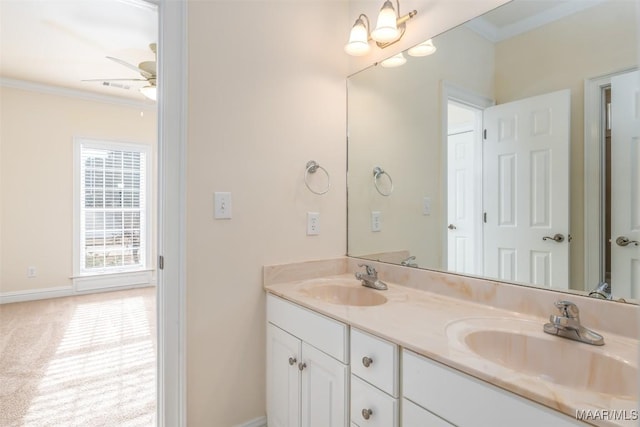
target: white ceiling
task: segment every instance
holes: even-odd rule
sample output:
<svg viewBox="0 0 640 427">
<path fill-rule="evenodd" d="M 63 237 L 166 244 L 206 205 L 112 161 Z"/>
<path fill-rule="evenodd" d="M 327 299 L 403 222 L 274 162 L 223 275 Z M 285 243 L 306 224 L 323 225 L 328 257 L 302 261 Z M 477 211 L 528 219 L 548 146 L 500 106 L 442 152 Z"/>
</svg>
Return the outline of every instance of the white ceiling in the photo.
<svg viewBox="0 0 640 427">
<path fill-rule="evenodd" d="M 608 0 L 516 0 L 499 7 L 467 23 L 467 26 L 494 43 L 513 37 L 597 5 Z"/>
<path fill-rule="evenodd" d="M 100 82 L 82 82 L 85 79 L 141 78 L 137 72 L 106 58 L 112 56 L 137 66 L 140 62 L 156 60 L 148 45 L 157 42 L 158 26 L 157 9 L 153 4 L 137 0 L 0 0 L 0 78 L 24 81 L 138 100 L 146 100 L 138 91 L 147 82 L 117 82 L 130 86 L 129 89 L 105 86 Z"/>
</svg>

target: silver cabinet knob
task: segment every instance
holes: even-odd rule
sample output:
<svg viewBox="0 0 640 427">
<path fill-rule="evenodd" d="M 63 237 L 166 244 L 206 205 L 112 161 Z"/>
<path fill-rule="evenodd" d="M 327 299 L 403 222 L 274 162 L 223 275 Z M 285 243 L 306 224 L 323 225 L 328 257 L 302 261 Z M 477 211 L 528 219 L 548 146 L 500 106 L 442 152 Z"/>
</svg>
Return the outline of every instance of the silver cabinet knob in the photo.
<svg viewBox="0 0 640 427">
<path fill-rule="evenodd" d="M 371 409 L 363 409 L 362 412 L 362 416 L 365 420 L 369 420 L 369 419 L 373 413 Z"/>
<path fill-rule="evenodd" d="M 618 246 L 625 247 L 631 244 L 636 245 L 634 246 L 639 246 L 640 243 L 637 241 L 631 240 L 625 236 L 621 236 L 616 239 L 616 243 Z"/>
<path fill-rule="evenodd" d="M 362 362 L 363 366 L 368 368 L 373 362 L 373 360 L 369 357 L 366 356 L 362 358 Z"/>
<path fill-rule="evenodd" d="M 297 361 L 297 359 L 293 357 L 289 357 L 288 361 L 290 365 L 294 365 Z"/>
<path fill-rule="evenodd" d="M 306 363 L 299 363 L 298 365 L 298 369 L 301 371 L 305 369 L 307 367 Z"/>
<path fill-rule="evenodd" d="M 458 228 L 455 225 L 451 224 L 449 224 L 447 228 L 450 230 L 454 230 Z"/>
<path fill-rule="evenodd" d="M 542 238 L 543 241 L 550 240 L 552 240 L 558 243 L 560 243 L 564 241 L 565 239 L 564 235 L 558 233 L 553 236 L 546 236 Z"/>
</svg>

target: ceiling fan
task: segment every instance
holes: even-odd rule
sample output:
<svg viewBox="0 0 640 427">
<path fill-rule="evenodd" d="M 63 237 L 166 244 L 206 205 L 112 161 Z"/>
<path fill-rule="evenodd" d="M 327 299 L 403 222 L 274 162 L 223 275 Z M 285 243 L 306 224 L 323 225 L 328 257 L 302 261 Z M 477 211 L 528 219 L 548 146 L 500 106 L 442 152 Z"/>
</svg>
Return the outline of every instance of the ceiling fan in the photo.
<svg viewBox="0 0 640 427">
<path fill-rule="evenodd" d="M 102 82 L 104 86 L 109 86 L 118 87 L 129 90 L 130 86 L 118 82 L 124 82 L 143 81 L 149 84 L 140 89 L 140 92 L 146 97 L 156 102 L 156 76 L 157 78 L 156 70 L 157 68 L 156 61 L 146 61 L 140 62 L 137 66 L 115 57 L 107 56 L 105 57 L 139 73 L 142 78 L 127 78 L 105 79 L 88 79 L 82 81 L 98 81 Z M 157 58 L 157 43 L 152 43 L 148 46 Z"/>
</svg>

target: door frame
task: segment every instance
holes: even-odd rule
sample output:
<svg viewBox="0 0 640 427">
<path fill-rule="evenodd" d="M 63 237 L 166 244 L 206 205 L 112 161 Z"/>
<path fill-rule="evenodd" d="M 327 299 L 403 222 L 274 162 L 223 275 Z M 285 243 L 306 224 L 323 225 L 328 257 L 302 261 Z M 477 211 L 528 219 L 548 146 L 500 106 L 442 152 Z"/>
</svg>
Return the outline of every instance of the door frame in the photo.
<svg viewBox="0 0 640 427">
<path fill-rule="evenodd" d="M 611 79 L 615 76 L 638 70 L 636 66 L 611 73 L 584 80 L 584 221 L 584 266 L 585 290 L 593 289 L 604 279 L 604 238 L 604 209 L 603 205 L 604 193 L 604 167 L 603 146 L 602 142 L 605 136 L 605 117 L 606 111 L 602 111 L 602 101 L 603 91 L 611 85 Z"/>
<path fill-rule="evenodd" d="M 448 131 L 448 114 L 447 110 L 449 101 L 469 106 L 476 109 L 483 110 L 496 104 L 494 100 L 475 92 L 445 80 L 441 81 L 441 101 L 440 105 L 441 117 L 441 164 L 447 165 Z M 442 220 L 442 224 L 446 223 L 448 210 L 448 171 L 443 167 L 441 170 L 441 202 L 440 213 Z M 441 246 L 442 250 L 441 269 L 447 272 L 448 260 L 448 231 L 446 227 L 442 227 L 441 234 Z"/>
<path fill-rule="evenodd" d="M 159 26 L 158 43 L 158 183 L 158 255 L 163 261 L 163 268 L 158 267 L 157 306 L 158 359 L 157 364 L 157 427 L 172 426 L 186 426 L 186 296 L 185 252 L 186 242 L 186 175 L 187 73 L 187 0 L 146 0 L 158 7 Z"/>
</svg>

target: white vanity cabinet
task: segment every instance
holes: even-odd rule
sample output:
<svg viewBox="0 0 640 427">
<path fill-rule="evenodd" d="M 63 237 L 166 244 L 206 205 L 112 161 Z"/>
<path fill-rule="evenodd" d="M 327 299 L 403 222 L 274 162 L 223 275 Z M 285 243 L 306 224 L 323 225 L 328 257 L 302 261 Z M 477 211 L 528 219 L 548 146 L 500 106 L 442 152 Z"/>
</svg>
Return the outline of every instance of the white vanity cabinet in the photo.
<svg viewBox="0 0 640 427">
<path fill-rule="evenodd" d="M 407 350 L 403 350 L 402 357 L 403 369 L 402 376 L 403 398 L 403 427 L 421 427 L 425 425 L 446 426 L 450 424 L 462 427 L 489 426 L 496 427 L 509 426 L 528 427 L 551 426 L 557 427 L 576 426 L 586 425 L 565 415 L 451 368 Z M 423 421 L 429 419 L 436 420 L 428 424 Z"/>
<path fill-rule="evenodd" d="M 397 345 L 352 327 L 351 332 L 351 399 L 351 424 L 360 427 L 398 427 L 399 420 L 399 350 Z"/>
<path fill-rule="evenodd" d="M 269 427 L 349 427 L 348 412 L 348 389 L 349 385 L 348 352 L 349 329 L 346 325 L 269 294 L 267 300 L 267 415 Z"/>
</svg>

